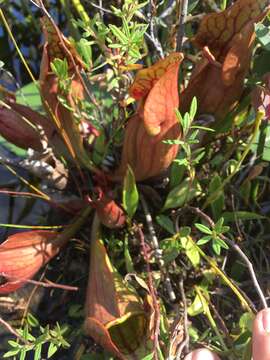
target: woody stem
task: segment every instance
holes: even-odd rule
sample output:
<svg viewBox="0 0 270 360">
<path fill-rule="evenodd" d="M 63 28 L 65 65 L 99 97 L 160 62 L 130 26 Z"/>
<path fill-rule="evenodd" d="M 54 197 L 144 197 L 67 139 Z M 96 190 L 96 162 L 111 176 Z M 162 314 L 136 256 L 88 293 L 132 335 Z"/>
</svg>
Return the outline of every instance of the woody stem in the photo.
<svg viewBox="0 0 270 360">
<path fill-rule="evenodd" d="M 178 27 L 177 42 L 176 51 L 181 51 L 182 49 L 184 36 L 185 34 L 184 24 L 185 25 L 188 8 L 188 0 L 182 0 L 180 4 L 181 8 L 180 11 L 179 28 Z"/>
</svg>

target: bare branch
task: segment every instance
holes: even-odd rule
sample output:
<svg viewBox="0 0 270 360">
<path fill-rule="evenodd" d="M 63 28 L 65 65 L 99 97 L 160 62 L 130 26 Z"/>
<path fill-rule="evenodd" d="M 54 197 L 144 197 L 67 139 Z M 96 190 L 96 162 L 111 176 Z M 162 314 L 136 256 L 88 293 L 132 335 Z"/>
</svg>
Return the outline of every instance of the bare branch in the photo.
<svg viewBox="0 0 270 360">
<path fill-rule="evenodd" d="M 184 325 L 185 339 L 179 347 L 177 351 L 176 358 L 176 360 L 180 360 L 183 349 L 185 348 L 185 352 L 188 353 L 189 351 L 189 336 L 188 325 L 187 306 L 187 302 L 184 288 L 183 279 L 181 279 L 179 284 L 180 290 L 181 295 L 184 309 Z"/>
<path fill-rule="evenodd" d="M 164 283 L 171 302 L 173 302 L 176 300 L 176 296 L 172 286 L 168 271 L 167 270 L 164 266 L 164 262 L 162 256 L 162 251 L 159 247 L 159 244 L 153 224 L 153 220 L 146 201 L 145 202 L 144 196 L 140 193 L 140 198 L 143 209 L 145 214 L 147 226 L 148 226 L 149 233 L 151 237 L 152 247 L 154 250 L 154 255 L 158 263 L 160 270 L 164 277 Z"/>
<path fill-rule="evenodd" d="M 184 23 L 185 25 L 188 8 L 188 0 L 182 0 L 181 2 L 181 6 L 180 15 L 178 32 L 177 37 L 177 44 L 176 51 L 181 51 L 182 49 L 183 41 L 185 34 Z"/>
<path fill-rule="evenodd" d="M 144 256 L 145 262 L 146 262 L 148 281 L 148 285 L 150 293 L 151 298 L 152 298 L 154 310 L 154 360 L 158 360 L 159 359 L 158 352 L 159 347 L 160 321 L 160 310 L 159 303 L 158 303 L 156 290 L 154 286 L 152 274 L 149 261 L 149 255 L 147 251 L 145 242 L 144 235 L 140 227 L 138 227 L 137 232 L 139 236 L 140 242 Z"/>
<path fill-rule="evenodd" d="M 0 324 L 4 326 L 6 329 L 23 343 L 27 345 L 29 345 L 29 342 L 22 337 L 12 326 L 3 319 L 0 316 Z"/>
</svg>

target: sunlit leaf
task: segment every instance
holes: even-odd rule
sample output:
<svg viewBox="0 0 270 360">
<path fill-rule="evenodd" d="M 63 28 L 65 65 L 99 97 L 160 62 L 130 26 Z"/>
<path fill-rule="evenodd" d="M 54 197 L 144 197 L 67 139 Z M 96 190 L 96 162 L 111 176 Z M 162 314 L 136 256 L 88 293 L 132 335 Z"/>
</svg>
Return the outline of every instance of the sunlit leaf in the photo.
<svg viewBox="0 0 270 360">
<path fill-rule="evenodd" d="M 194 267 L 197 267 L 200 263 L 200 254 L 197 248 L 191 240 L 189 236 L 185 237 L 181 237 L 181 243 L 185 251 L 186 255 Z"/>
<path fill-rule="evenodd" d="M 183 206 L 183 205 L 201 194 L 201 187 L 198 181 L 196 180 L 195 179 L 192 183 L 187 177 L 182 183 L 171 190 L 167 196 L 165 203 L 162 210 L 164 211 L 171 208 L 175 208 Z"/>
<path fill-rule="evenodd" d="M 42 108 L 42 104 L 40 96 L 39 90 L 36 84 L 32 82 L 20 88 L 16 93 L 16 99 L 18 103 L 23 105 L 30 106 L 33 110 L 37 110 Z"/>
<path fill-rule="evenodd" d="M 202 224 L 198 223 L 196 223 L 194 224 L 197 229 L 203 233 L 210 235 L 212 234 L 212 230 L 211 230 L 206 226 Z"/>
<path fill-rule="evenodd" d="M 136 211 L 138 204 L 139 199 L 139 195 L 137 190 L 135 177 L 131 167 L 129 165 L 124 179 L 123 190 L 123 205 L 130 219 L 133 217 Z"/>
</svg>

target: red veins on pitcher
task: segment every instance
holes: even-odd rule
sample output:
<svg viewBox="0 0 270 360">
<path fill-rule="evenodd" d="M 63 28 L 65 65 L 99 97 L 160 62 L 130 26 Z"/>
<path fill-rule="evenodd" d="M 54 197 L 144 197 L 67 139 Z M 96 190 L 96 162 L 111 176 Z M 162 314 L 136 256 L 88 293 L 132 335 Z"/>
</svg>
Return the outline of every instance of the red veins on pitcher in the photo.
<svg viewBox="0 0 270 360">
<path fill-rule="evenodd" d="M 179 91 L 178 78 L 179 68 L 183 58 L 182 53 L 173 53 L 165 59 L 158 62 L 149 68 L 138 71 L 134 83 L 131 87 L 130 94 L 140 101 L 137 112 L 134 116 L 129 119 L 125 131 L 124 142 L 120 166 L 111 178 L 114 180 L 122 180 L 126 172 L 128 163 L 133 170 L 136 180 L 139 181 L 156 176 L 160 174 L 167 169 L 176 156 L 178 151 L 178 145 L 172 145 L 164 144 L 163 141 L 169 139 L 178 139 L 181 135 L 181 130 L 174 111 L 179 108 Z"/>
</svg>

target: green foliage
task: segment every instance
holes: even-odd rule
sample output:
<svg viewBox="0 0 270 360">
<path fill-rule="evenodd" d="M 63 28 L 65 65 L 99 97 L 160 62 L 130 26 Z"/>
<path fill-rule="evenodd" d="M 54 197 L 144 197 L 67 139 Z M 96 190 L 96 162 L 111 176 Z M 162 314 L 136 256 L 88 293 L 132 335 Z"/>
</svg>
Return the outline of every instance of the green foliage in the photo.
<svg viewBox="0 0 270 360">
<path fill-rule="evenodd" d="M 259 277 L 268 271 L 269 266 L 265 252 L 269 230 L 269 206 L 267 196 L 269 192 L 270 130 L 269 121 L 264 121 L 251 110 L 251 95 L 255 85 L 262 85 L 262 76 L 269 71 L 270 53 L 269 20 L 255 26 L 257 40 L 252 59 L 251 69 L 247 76 L 244 95 L 234 110 L 225 116 L 222 125 L 215 130 L 201 124 L 200 104 L 194 96 L 189 111 L 183 114 L 176 108 L 175 112 L 182 132 L 182 138 L 165 140 L 166 145 L 179 145 L 180 150 L 170 170 L 168 185 L 166 173 L 162 179 L 150 179 L 137 185 L 132 169 L 128 167 L 123 183 L 110 182 L 110 177 L 104 177 L 114 200 L 122 203 L 128 218 L 128 226 L 116 230 L 102 229 L 102 235 L 112 263 L 123 276 L 128 273 L 136 283 L 143 303 L 148 295 L 152 299 L 153 294 L 142 282 L 152 280 L 160 309 L 160 329 L 156 329 L 163 350 L 156 349 L 160 360 L 172 348 L 183 326 L 182 319 L 176 321 L 184 311 L 180 283 L 183 283 L 184 291 L 187 298 L 191 347 L 197 347 L 197 343 L 206 344 L 226 359 L 251 359 L 251 324 L 254 317 L 240 306 L 244 304 L 242 292 L 251 299 L 255 299 L 253 287 L 238 289 L 237 285 L 250 281 L 244 262 L 231 250 L 232 258 L 227 256 L 229 248 L 226 237 L 236 242 L 254 265 Z M 134 104 L 127 93 L 134 75 L 131 69 L 155 63 L 160 53 L 169 54 L 175 47 L 175 32 L 179 23 L 174 6 L 167 16 L 168 8 L 175 3 L 167 0 L 155 2 L 155 8 L 151 8 L 150 1 L 124 0 L 118 9 L 113 1 L 103 2 L 104 9 L 97 8 L 89 2 L 76 3 L 84 10 L 79 13 L 80 21 L 71 10 L 67 26 L 72 32 L 74 39 L 68 39 L 74 44 L 86 67 L 81 74 L 88 92 L 85 99 L 78 102 L 76 111 L 67 103 L 65 95 L 69 93 L 71 80 L 67 59 L 56 59 L 50 64 L 52 72 L 58 77 L 60 89 L 64 92 L 57 96 L 61 104 L 72 111 L 79 125 L 82 118 L 99 130 L 97 138 L 91 135 L 83 137 L 83 143 L 98 169 L 108 168 L 114 171 L 119 164 L 126 122 L 142 104 Z M 26 323 L 17 333 L 27 342 L 11 340 L 4 358 L 26 359 L 31 353 L 35 360 L 42 358 L 57 359 L 59 349 L 69 349 L 69 343 L 81 341 L 81 321 L 84 316 L 83 300 L 77 299 L 68 306 L 68 317 L 74 321 L 74 329 L 66 325 L 42 326 L 37 318 L 28 312 Z M 56 198 L 66 195 L 84 198 L 98 182 L 100 175 L 72 165 L 68 170 L 70 183 L 67 190 L 60 192 L 53 190 Z M 186 38 L 193 36 L 200 14 L 226 9 L 233 2 L 225 0 L 202 2 L 198 0 L 189 0 L 188 5 L 188 20 L 185 26 Z M 17 102 L 42 111 L 42 104 L 36 83 L 30 83 L 16 91 Z M 181 66 L 180 82 L 179 87 L 185 86 L 191 77 L 193 62 L 201 57 L 191 42 L 184 43 L 184 52 L 190 54 Z M 139 200 L 141 188 L 153 219 L 148 219 L 139 207 Z M 97 354 L 95 347 L 92 353 L 82 355 L 81 359 L 113 359 L 107 353 Z M 214 221 L 214 226 L 207 225 L 194 209 L 199 209 Z M 80 249 L 79 266 L 88 245 L 76 240 L 76 245 Z M 139 227 L 145 235 L 145 250 L 136 232 Z M 88 237 L 90 230 L 87 226 L 78 237 L 84 239 Z M 223 318 L 227 331 L 219 327 L 219 317 Z M 142 360 L 152 360 L 155 354 L 151 351 Z M 58 5 L 60 10 L 66 9 L 67 2 L 63 0 Z M 0 62 L 0 69 L 4 71 L 8 64 L 6 60 Z M 59 257 L 58 264 L 61 270 L 66 259 Z M 74 280 L 84 287 L 85 274 L 83 280 L 79 277 Z M 17 155 L 24 156 L 26 152 L 15 149 Z M 26 21 L 36 24 L 31 14 Z M 176 300 L 167 295 L 175 292 Z M 6 146 L 7 142 L 1 139 L 0 143 Z M 77 347 L 85 347 L 84 341 Z M 170 359 L 175 359 L 174 355 L 169 354 Z M 108 159 L 114 159 L 108 166 Z M 225 259 L 228 259 L 224 272 Z M 85 352 L 91 347 L 88 343 Z M 69 166 L 65 158 L 64 165 Z"/>
<path fill-rule="evenodd" d="M 170 191 L 166 198 L 165 203 L 162 209 L 162 211 L 164 211 L 171 208 L 182 207 L 188 202 L 201 194 L 201 187 L 198 181 L 196 180 L 192 181 L 192 179 L 188 178 L 186 178 L 182 183 Z"/>
<path fill-rule="evenodd" d="M 130 166 L 129 165 L 124 179 L 123 194 L 122 200 L 124 209 L 125 209 L 130 219 L 133 217 L 137 209 L 139 198 L 138 190 L 137 190 L 135 177 L 133 172 Z"/>
<path fill-rule="evenodd" d="M 16 94 L 16 98 L 17 102 L 23 105 L 29 106 L 34 110 L 40 110 L 42 106 L 41 98 L 40 97 L 38 86 L 33 82 L 24 86 L 17 90 Z"/>
<path fill-rule="evenodd" d="M 66 80 L 68 76 L 68 63 L 66 59 L 62 60 L 63 59 L 56 58 L 50 65 L 52 70 L 59 79 L 61 81 Z"/>
<path fill-rule="evenodd" d="M 222 235 L 230 230 L 230 227 L 226 226 L 223 226 L 224 220 L 225 219 L 221 217 L 211 229 L 205 225 L 199 223 L 195 223 L 195 227 L 201 232 L 206 235 L 202 237 L 202 238 L 198 240 L 197 245 L 200 246 L 205 244 L 209 242 L 210 240 L 212 243 L 212 247 L 214 251 L 219 256 L 221 252 L 221 248 L 225 249 L 229 248 L 225 241 L 219 236 Z"/>
<path fill-rule="evenodd" d="M 121 9 L 111 6 L 112 13 L 122 21 L 121 27 L 113 24 L 105 25 L 98 13 L 89 21 L 80 20 L 75 23 L 84 30 L 84 37 L 93 39 L 88 43 L 89 45 L 96 44 L 103 50 L 106 46 L 107 43 L 110 49 L 117 49 L 119 52 L 119 56 L 124 59 L 124 64 L 133 64 L 141 58 L 141 51 L 144 47 L 144 35 L 148 27 L 148 24 L 143 24 L 134 20 L 134 17 L 140 13 L 140 11 L 148 2 L 139 3 L 139 1 L 133 1 L 125 0 Z"/>
<path fill-rule="evenodd" d="M 27 358 L 29 351 L 34 355 L 34 360 L 40 360 L 44 352 L 44 348 L 47 349 L 46 358 L 48 359 L 52 358 L 57 351 L 62 347 L 67 348 L 71 345 L 65 340 L 64 335 L 68 332 L 68 328 L 65 324 L 61 326 L 57 323 L 51 330 L 49 326 L 44 327 L 40 325 L 38 320 L 35 316 L 28 312 L 27 317 L 27 321 L 23 328 L 17 330 L 18 334 L 24 339 L 25 343 L 20 343 L 22 342 L 12 340 L 8 341 L 10 348 L 3 356 L 3 358 L 10 358 L 16 356 L 19 360 L 23 360 Z M 36 336 L 33 335 L 35 329 L 35 333 L 38 331 L 40 335 Z"/>
<path fill-rule="evenodd" d="M 256 35 L 258 39 L 264 48 L 268 51 L 270 51 L 270 39 L 269 28 L 263 24 L 261 23 L 259 23 L 255 25 L 255 29 Z"/>
<path fill-rule="evenodd" d="M 85 66 L 86 66 L 87 70 L 90 70 L 92 63 L 92 53 L 91 42 L 86 39 L 82 38 L 75 44 L 77 50 L 81 57 L 84 62 Z"/>
</svg>

